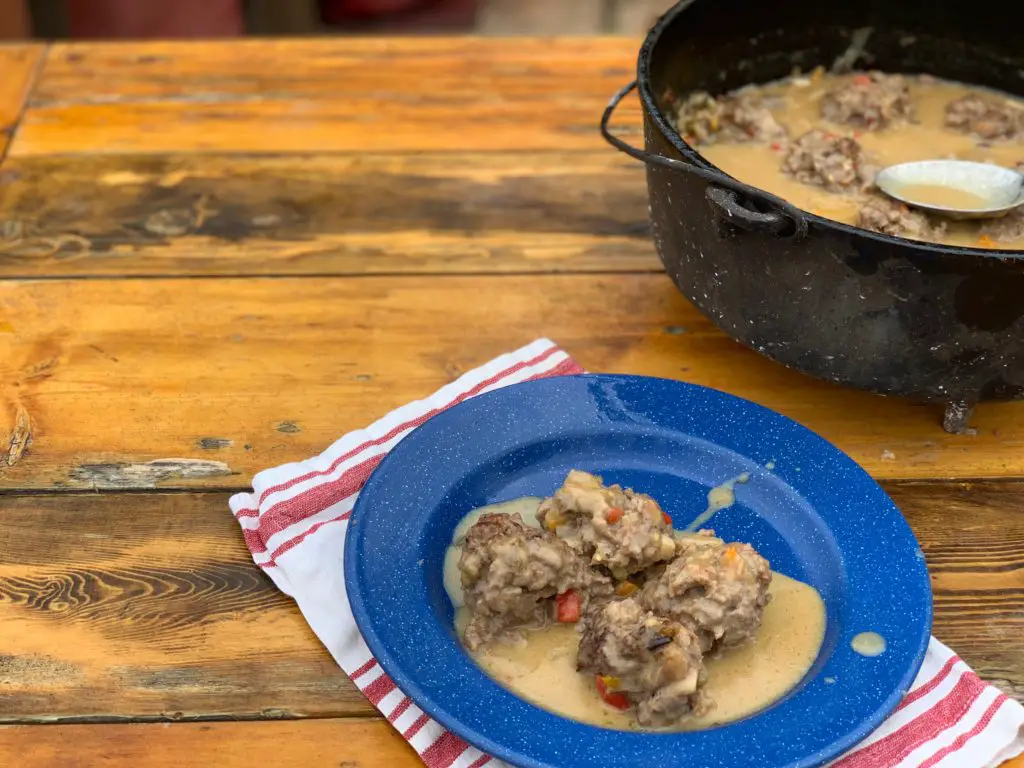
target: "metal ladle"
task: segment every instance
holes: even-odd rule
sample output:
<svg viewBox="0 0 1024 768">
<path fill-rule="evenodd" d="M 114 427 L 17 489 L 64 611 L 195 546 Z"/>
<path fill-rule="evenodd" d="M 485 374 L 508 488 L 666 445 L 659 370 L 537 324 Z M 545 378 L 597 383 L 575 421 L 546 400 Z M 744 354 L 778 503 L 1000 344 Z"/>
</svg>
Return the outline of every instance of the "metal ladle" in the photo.
<svg viewBox="0 0 1024 768">
<path fill-rule="evenodd" d="M 882 192 L 908 205 L 956 220 L 998 218 L 1024 204 L 1024 175 L 1014 170 L 993 164 L 958 160 L 926 160 L 889 166 L 876 174 L 875 183 Z"/>
</svg>

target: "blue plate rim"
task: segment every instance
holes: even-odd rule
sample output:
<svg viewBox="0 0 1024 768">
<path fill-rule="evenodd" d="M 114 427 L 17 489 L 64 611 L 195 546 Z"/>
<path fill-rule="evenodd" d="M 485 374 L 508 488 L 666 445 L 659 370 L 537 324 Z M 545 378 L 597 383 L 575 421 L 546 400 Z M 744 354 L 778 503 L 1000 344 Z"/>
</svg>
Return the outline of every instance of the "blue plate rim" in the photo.
<svg viewBox="0 0 1024 768">
<path fill-rule="evenodd" d="M 374 629 L 361 591 L 357 587 L 357 558 L 358 536 L 350 535 L 365 512 L 370 495 L 364 493 L 388 471 L 390 464 L 400 460 L 399 444 L 385 455 L 362 488 L 353 508 L 344 545 L 344 578 L 349 604 L 359 630 L 371 653 L 384 672 L 421 710 L 445 728 L 487 754 L 518 768 L 552 768 L 551 764 L 533 759 L 505 746 L 450 714 L 409 676 L 392 656 Z M 793 419 L 758 403 L 714 388 L 668 378 L 627 374 L 582 373 L 527 380 L 476 395 L 433 416 L 412 432 L 418 432 L 432 422 L 471 407 L 480 400 L 499 397 L 508 391 L 547 385 L 559 380 L 619 381 L 626 380 L 658 382 L 704 392 L 742 404 L 763 418 L 787 422 L 817 440 L 826 448 L 851 463 L 866 476 L 902 515 L 887 493 L 870 474 L 847 454 L 818 433 Z M 789 764 L 785 768 L 813 768 L 841 756 L 862 741 L 889 717 L 909 690 L 921 668 L 931 639 L 934 611 L 930 584 L 922 624 L 923 632 L 917 643 L 912 661 L 894 689 L 874 712 L 825 748 Z M 565 719 L 571 723 L 598 731 L 607 730 Z M 675 735 L 671 734 L 643 734 L 654 738 Z"/>
</svg>

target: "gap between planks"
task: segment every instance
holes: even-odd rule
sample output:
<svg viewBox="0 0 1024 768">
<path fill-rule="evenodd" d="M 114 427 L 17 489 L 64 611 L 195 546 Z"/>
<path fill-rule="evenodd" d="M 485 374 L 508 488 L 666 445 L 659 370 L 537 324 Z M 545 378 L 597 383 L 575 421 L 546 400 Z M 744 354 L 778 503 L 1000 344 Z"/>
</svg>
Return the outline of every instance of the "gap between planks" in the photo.
<svg viewBox="0 0 1024 768">
<path fill-rule="evenodd" d="M 28 106 L 31 91 L 45 65 L 49 52 L 50 44 L 9 44 L 0 46 L 0 70 L 2 74 L 0 81 L 0 165 L 6 159 Z"/>
</svg>

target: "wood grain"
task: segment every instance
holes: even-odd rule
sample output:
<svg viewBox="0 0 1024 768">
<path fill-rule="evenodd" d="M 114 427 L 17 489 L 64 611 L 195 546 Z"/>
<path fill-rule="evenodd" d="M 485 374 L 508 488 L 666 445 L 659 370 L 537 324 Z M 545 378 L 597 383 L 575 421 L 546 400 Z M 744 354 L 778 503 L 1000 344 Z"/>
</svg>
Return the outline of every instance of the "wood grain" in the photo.
<svg viewBox="0 0 1024 768">
<path fill-rule="evenodd" d="M 646 374 L 687 380 L 732 392 L 784 412 L 833 440 L 879 478 L 1019 476 L 1024 468 L 1024 405 L 984 404 L 975 415 L 976 435 L 948 435 L 939 428 L 939 408 L 851 391 L 804 377 L 739 346 L 701 317 L 662 274 L 616 275 L 396 277 L 317 279 L 0 281 L 0 446 L 18 446 L 0 466 L 0 488 L 69 489 L 173 487 L 239 488 L 259 469 L 315 455 L 345 432 L 363 426 L 397 406 L 429 394 L 464 371 L 543 335 L 557 340 L 589 370 Z"/>
<path fill-rule="evenodd" d="M 228 508 L 226 493 L 0 495 L 0 685 L 0 722 L 18 723 L 69 720 L 287 718 L 369 715 L 373 710 L 334 664 L 293 606 L 252 563 Z M 1024 701 L 1024 514 L 1024 482 L 896 484 L 887 485 L 918 536 L 932 572 L 935 595 L 935 632 L 983 676 Z"/>
<path fill-rule="evenodd" d="M 595 149 L 604 146 L 597 129 L 597 119 L 612 93 L 633 77 L 639 41 L 625 38 L 501 39 L 432 37 L 407 40 L 342 38 L 314 40 L 189 43 L 171 42 L 53 45 L 10 153 L 17 156 L 60 153 L 284 152 L 319 153 L 331 151 L 532 150 Z M 638 127 L 638 110 L 629 104 L 623 108 L 622 126 Z"/>
<path fill-rule="evenodd" d="M 526 153 L 521 152 L 295 157 L 184 156 L 99 156 L 9 159 L 0 172 L 0 276 L 363 274 L 461 272 L 660 271 L 649 232 L 643 165 L 609 149 L 603 151 Z"/>
<path fill-rule="evenodd" d="M 89 766 L 93 768 L 181 768 L 185 766 L 217 766 L 221 768 L 249 768 L 264 762 L 280 768 L 423 768 L 418 756 L 384 720 L 334 719 L 296 722 L 200 723 L 108 725 L 98 727 L 85 725 L 21 726 L 0 727 L 0 755 L 19 755 L 18 768 L 52 768 L 56 766 Z"/>
<path fill-rule="evenodd" d="M 295 607 L 252 562 L 223 494 L 111 494 L 62 497 L 0 497 L 0 689 L 0 722 L 49 721 L 71 718 L 94 719 L 264 718 L 372 714 L 372 710 L 323 649 Z"/>
<path fill-rule="evenodd" d="M 885 487 L 906 516 L 923 549 L 932 579 L 935 613 L 933 634 L 951 647 L 982 676 L 1024 702 L 1024 513 L 1024 483 L 1016 481 L 1008 483 L 985 482 L 965 483 L 889 483 Z"/>
<path fill-rule="evenodd" d="M 0 159 L 4 156 L 23 110 L 30 89 L 44 55 L 45 49 L 42 45 L 12 44 L 0 45 Z M 14 12 L 14 18 L 23 14 Z"/>
<path fill-rule="evenodd" d="M 252 768 L 254 754 L 272 755 L 274 768 L 421 768 L 422 763 L 413 751 L 387 723 L 381 720 L 355 720 L 347 719 L 273 723 L 180 723 L 168 725 L 107 725 L 101 728 L 78 725 L 0 727 L 0 753 L 20 755 L 19 768 L 51 768 L 55 765 L 81 765 L 102 768 L 135 768 L 142 765 L 152 768 L 216 765 L 220 768 Z M 1024 756 L 1004 762 L 1001 768 L 1024 768 Z"/>
</svg>

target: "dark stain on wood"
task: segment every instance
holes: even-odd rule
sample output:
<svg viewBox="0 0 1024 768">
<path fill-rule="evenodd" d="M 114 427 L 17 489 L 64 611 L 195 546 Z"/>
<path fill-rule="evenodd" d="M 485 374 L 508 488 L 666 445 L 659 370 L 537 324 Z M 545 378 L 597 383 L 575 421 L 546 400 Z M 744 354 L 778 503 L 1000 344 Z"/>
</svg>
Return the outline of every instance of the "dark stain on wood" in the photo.
<svg viewBox="0 0 1024 768">
<path fill-rule="evenodd" d="M 129 247 L 162 244 L 179 237 L 201 235 L 237 243 L 254 237 L 297 242 L 331 234 L 419 231 L 454 232 L 516 231 L 525 233 L 582 234 L 648 239 L 647 206 L 642 167 L 610 163 L 602 174 L 575 172 L 570 161 L 561 157 L 562 174 L 517 173 L 509 164 L 490 168 L 483 156 L 456 157 L 450 162 L 460 166 L 441 173 L 435 160 L 430 173 L 418 173 L 415 158 L 396 163 L 317 164 L 316 171 L 304 160 L 249 162 L 232 161 L 231 174 L 211 173 L 208 160 L 141 156 L 118 159 L 119 172 L 95 158 L 24 159 L 17 169 L 22 177 L 3 188 L 2 215 L 7 236 L 0 240 L 0 265 L 42 258 L 65 258 Z"/>
<path fill-rule="evenodd" d="M 301 432 L 301 428 L 295 421 L 283 421 L 275 425 L 275 429 L 279 432 L 287 434 L 296 434 Z"/>
<path fill-rule="evenodd" d="M 233 445 L 233 441 L 229 439 L 212 437 L 201 437 L 196 442 L 197 446 L 205 450 L 219 450 L 231 447 Z"/>
<path fill-rule="evenodd" d="M 194 459 L 161 459 L 148 462 L 138 463 L 119 462 L 113 463 L 93 463 L 83 464 L 72 469 L 69 475 L 70 480 L 97 489 L 140 488 L 152 488 L 172 480 L 192 480 L 231 475 L 232 471 L 224 462 Z"/>
<path fill-rule="evenodd" d="M 296 662 L 290 659 L 268 659 L 261 665 L 255 660 L 243 660 L 242 664 L 235 662 L 224 662 L 198 665 L 188 664 L 170 667 L 154 668 L 127 665 L 112 668 L 112 672 L 128 686 L 171 695 L 202 689 L 215 690 L 218 684 L 223 685 L 229 679 L 235 677 L 240 666 L 250 666 L 248 677 L 254 685 L 272 685 L 275 678 L 295 672 Z M 260 713 L 262 717 L 275 716 L 279 718 L 288 716 L 289 710 L 282 708 L 263 708 Z"/>
<path fill-rule="evenodd" d="M 47 656 L 24 656 L 8 654 L 0 654 L 0 684 L 11 688 L 36 685 L 47 686 L 58 685 L 82 676 L 82 669 L 63 660 Z"/>
<path fill-rule="evenodd" d="M 115 356 L 107 352 L 99 346 L 94 344 L 90 344 L 89 347 L 91 349 L 101 356 L 104 357 L 112 362 L 117 363 L 119 362 L 119 359 Z"/>
</svg>

